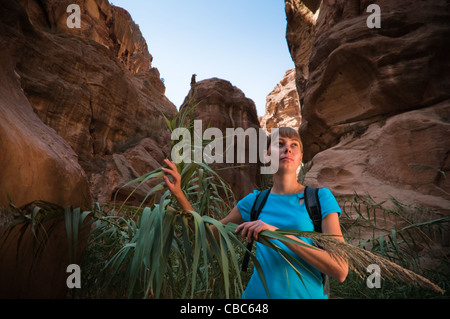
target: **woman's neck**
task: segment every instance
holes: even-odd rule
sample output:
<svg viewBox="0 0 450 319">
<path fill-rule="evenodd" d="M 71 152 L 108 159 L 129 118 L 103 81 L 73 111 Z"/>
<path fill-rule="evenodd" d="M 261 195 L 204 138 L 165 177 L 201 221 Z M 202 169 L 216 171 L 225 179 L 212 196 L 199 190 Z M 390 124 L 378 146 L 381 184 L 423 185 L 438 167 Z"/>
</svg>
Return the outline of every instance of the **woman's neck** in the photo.
<svg viewBox="0 0 450 319">
<path fill-rule="evenodd" d="M 290 175 L 292 174 L 286 175 L 280 175 L 274 174 L 273 177 L 273 186 L 271 192 L 275 194 L 295 194 L 300 193 L 304 190 L 304 186 L 297 182 L 296 174 Z"/>
</svg>

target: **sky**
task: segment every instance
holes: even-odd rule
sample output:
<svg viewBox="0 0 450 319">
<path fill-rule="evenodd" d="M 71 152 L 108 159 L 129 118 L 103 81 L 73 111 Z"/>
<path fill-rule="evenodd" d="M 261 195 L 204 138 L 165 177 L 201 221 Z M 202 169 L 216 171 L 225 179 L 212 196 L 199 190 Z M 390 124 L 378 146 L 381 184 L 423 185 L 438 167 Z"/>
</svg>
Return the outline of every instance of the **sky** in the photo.
<svg viewBox="0 0 450 319">
<path fill-rule="evenodd" d="M 257 110 L 258 116 L 264 115 L 267 96 L 282 79 L 286 71 L 293 68 L 294 64 L 290 55 L 285 36 L 286 28 L 286 18 L 283 0 L 109 0 L 114 5 L 126 9 L 140 29 L 147 43 L 149 52 L 153 57 L 152 66 L 158 69 L 166 87 L 166 97 L 179 108 L 189 91 L 191 77 L 195 72 L 197 81 L 215 77 L 229 81 L 233 85 L 242 90 L 246 97 L 254 100 Z"/>
</svg>

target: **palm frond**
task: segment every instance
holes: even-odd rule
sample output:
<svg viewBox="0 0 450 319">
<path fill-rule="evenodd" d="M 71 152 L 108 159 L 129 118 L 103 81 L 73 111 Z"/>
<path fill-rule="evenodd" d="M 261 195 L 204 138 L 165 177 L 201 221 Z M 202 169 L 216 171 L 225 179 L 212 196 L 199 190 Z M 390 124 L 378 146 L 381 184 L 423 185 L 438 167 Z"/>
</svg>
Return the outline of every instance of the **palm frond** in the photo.
<svg viewBox="0 0 450 319">
<path fill-rule="evenodd" d="M 297 244 L 302 244 L 284 236 L 291 235 L 302 237 L 312 238 L 317 245 L 326 251 L 338 262 L 343 259 L 348 261 L 349 267 L 363 279 L 367 276 L 367 267 L 372 264 L 380 266 L 381 278 L 385 280 L 392 280 L 396 279 L 406 283 L 415 285 L 438 292 L 443 294 L 445 292 L 441 288 L 426 278 L 391 261 L 385 258 L 375 254 L 367 250 L 360 248 L 339 240 L 332 235 L 327 235 L 314 232 L 310 232 L 287 230 L 278 230 L 274 231 L 263 231 L 260 235 L 269 238 L 293 242 Z"/>
</svg>

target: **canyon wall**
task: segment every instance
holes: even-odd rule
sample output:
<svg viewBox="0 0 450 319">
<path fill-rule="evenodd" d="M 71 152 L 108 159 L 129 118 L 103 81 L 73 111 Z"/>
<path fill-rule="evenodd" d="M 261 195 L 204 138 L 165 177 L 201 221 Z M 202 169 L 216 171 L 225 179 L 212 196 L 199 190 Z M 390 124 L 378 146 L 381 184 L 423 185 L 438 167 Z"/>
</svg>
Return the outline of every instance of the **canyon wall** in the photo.
<svg viewBox="0 0 450 319">
<path fill-rule="evenodd" d="M 0 1 L 0 148 L 0 206 L 9 206 L 9 199 L 18 208 L 36 200 L 43 200 L 64 206 L 91 207 L 92 202 L 108 203 L 114 199 L 123 200 L 134 187 L 120 189 L 125 183 L 160 166 L 168 151 L 170 133 L 161 114 L 171 119 L 178 111 L 165 95 L 165 89 L 158 72 L 151 64 L 152 58 L 138 27 L 127 12 L 102 0 L 80 0 L 81 28 L 68 28 L 66 9 L 73 1 L 55 0 L 41 1 L 21 0 L 17 1 Z M 18 233 L 12 233 L 2 251 L 0 269 L 0 295 L 9 298 L 39 297 L 44 298 L 64 297 L 67 290 L 66 282 L 68 261 L 65 228 L 57 225 L 50 237 L 43 256 L 37 263 L 33 258 L 33 236 L 25 236 L 21 249 L 17 251 Z M 140 202 L 152 184 L 143 186 L 128 203 Z M 5 235 L 4 220 L 9 220 L 7 213 L 0 209 L 0 235 Z M 44 227 L 48 230 L 54 226 L 46 223 Z"/>
<path fill-rule="evenodd" d="M 78 156 L 78 162 L 86 173 L 90 190 L 87 195 L 95 201 L 104 202 L 110 201 L 123 184 L 157 167 L 164 157 L 165 143 L 170 136 L 161 114 L 171 117 L 177 113 L 176 107 L 164 96 L 165 89 L 157 70 L 151 66 L 152 57 L 138 28 L 125 10 L 111 5 L 106 1 L 86 0 L 80 4 L 81 28 L 69 28 L 67 24 L 69 14 L 65 11 L 72 1 L 51 0 L 47 1 L 27 1 L 11 2 L 5 13 L 13 10 L 20 15 L 20 21 L 5 25 L 3 37 L 7 44 L 7 55 L 11 56 L 16 87 L 25 97 L 42 123 L 56 132 Z M 27 201 L 19 199 L 20 190 L 10 190 L 14 202 L 20 205 Z M 130 189 L 124 189 L 122 197 L 127 193 Z M 48 179 L 53 175 L 42 174 Z M 2 193 L 2 204 L 6 202 Z M 149 190 L 143 189 L 142 194 Z"/>
<path fill-rule="evenodd" d="M 308 1 L 286 0 L 287 28 L 287 41 L 297 69 L 296 82 L 301 102 L 302 123 L 299 131 L 304 143 L 304 160 L 314 164 L 308 174 L 310 183 L 330 187 L 336 195 L 369 194 L 377 201 L 390 201 L 391 196 L 404 203 L 432 208 L 448 213 L 450 209 L 450 186 L 448 176 L 450 169 L 450 123 L 450 61 L 448 53 L 450 44 L 447 40 L 450 34 L 450 7 L 447 1 L 420 2 L 416 1 Z M 371 28 L 367 25 L 372 12 L 366 12 L 369 4 L 377 4 L 380 9 L 381 28 Z"/>
</svg>

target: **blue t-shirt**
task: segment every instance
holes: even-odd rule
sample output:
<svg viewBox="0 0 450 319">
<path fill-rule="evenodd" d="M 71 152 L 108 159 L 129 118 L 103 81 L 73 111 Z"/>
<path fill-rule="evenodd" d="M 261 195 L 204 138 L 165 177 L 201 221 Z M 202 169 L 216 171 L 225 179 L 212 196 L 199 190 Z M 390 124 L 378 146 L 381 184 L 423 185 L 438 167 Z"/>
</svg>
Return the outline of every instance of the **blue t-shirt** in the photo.
<svg viewBox="0 0 450 319">
<path fill-rule="evenodd" d="M 305 262 L 297 255 L 278 240 L 273 240 L 274 243 L 299 260 L 308 270 L 298 265 L 295 265 L 301 274 L 301 279 L 289 263 L 273 249 L 257 242 L 256 247 L 256 256 L 263 271 L 271 298 L 276 299 L 305 299 L 309 298 L 318 299 L 328 298 L 323 291 L 322 277 L 319 271 Z M 305 207 L 304 200 L 299 206 L 299 200 L 304 198 L 304 193 L 292 194 L 274 194 L 270 193 L 258 219 L 277 228 L 305 231 L 314 231 L 314 226 Z M 268 298 L 257 270 L 253 268 L 253 273 L 243 294 L 243 298 L 254 299 L 261 299 Z M 335 198 L 328 188 L 321 188 L 318 193 L 321 207 L 322 218 L 331 213 L 336 213 L 340 216 L 341 210 Z M 237 206 L 244 222 L 250 221 L 250 212 L 257 195 L 261 192 L 255 190 L 238 202 Z M 312 244 L 312 239 L 302 237 L 301 239 L 307 243 Z"/>
</svg>

